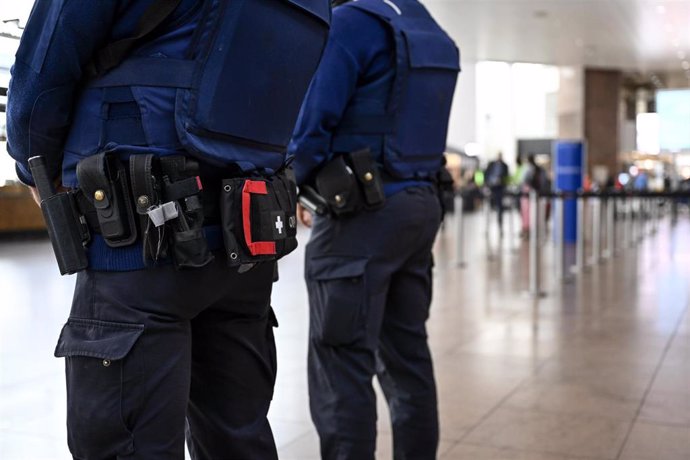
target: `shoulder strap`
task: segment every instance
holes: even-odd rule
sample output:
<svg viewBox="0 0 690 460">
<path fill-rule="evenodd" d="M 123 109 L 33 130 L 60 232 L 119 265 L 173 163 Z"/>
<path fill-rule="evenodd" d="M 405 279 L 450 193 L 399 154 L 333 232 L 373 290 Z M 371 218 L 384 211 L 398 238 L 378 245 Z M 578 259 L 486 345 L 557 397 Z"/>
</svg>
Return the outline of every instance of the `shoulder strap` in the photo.
<svg viewBox="0 0 690 460">
<path fill-rule="evenodd" d="M 93 60 L 87 67 L 86 72 L 92 78 L 104 74 L 114 68 L 124 60 L 138 41 L 148 35 L 168 18 L 179 5 L 182 0 L 154 0 L 151 4 L 145 11 L 137 25 L 134 33 L 132 36 L 110 43 L 96 53 Z"/>
<path fill-rule="evenodd" d="M 348 2 L 342 6 L 356 8 L 364 11 L 389 21 L 395 20 L 396 17 L 403 15 L 401 10 L 393 1 L 395 0 L 362 0 L 355 2 Z"/>
</svg>

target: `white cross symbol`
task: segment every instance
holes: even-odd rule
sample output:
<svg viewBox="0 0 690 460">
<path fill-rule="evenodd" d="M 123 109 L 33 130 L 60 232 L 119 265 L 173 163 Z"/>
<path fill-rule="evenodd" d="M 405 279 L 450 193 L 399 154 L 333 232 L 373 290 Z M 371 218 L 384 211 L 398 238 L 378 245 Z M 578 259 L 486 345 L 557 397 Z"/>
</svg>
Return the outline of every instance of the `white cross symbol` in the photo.
<svg viewBox="0 0 690 460">
<path fill-rule="evenodd" d="M 284 226 L 280 216 L 277 216 L 275 226 L 278 231 L 279 234 L 282 234 L 282 230 Z"/>
</svg>

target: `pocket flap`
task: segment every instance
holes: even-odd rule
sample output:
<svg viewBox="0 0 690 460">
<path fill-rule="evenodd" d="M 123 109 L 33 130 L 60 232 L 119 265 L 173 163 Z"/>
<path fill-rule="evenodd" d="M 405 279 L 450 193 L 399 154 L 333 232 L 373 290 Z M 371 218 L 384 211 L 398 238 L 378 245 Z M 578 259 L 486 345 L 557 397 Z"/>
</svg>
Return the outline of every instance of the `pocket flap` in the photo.
<svg viewBox="0 0 690 460">
<path fill-rule="evenodd" d="M 69 319 L 62 329 L 55 352 L 55 357 L 78 356 L 83 356 L 103 359 L 118 360 L 126 356 L 143 332 L 144 324 L 119 323 L 85 319 Z"/>
<path fill-rule="evenodd" d="M 411 68 L 433 68 L 451 70 L 456 72 L 460 70 L 459 51 L 451 39 L 444 35 L 437 33 L 432 33 L 420 31 L 405 31 L 404 34 L 408 52 L 409 64 Z"/>
<path fill-rule="evenodd" d="M 312 259 L 309 264 L 309 274 L 312 279 L 317 280 L 327 280 L 358 277 L 363 275 L 368 261 L 368 258 L 356 258 L 345 256 L 329 256 Z"/>
</svg>

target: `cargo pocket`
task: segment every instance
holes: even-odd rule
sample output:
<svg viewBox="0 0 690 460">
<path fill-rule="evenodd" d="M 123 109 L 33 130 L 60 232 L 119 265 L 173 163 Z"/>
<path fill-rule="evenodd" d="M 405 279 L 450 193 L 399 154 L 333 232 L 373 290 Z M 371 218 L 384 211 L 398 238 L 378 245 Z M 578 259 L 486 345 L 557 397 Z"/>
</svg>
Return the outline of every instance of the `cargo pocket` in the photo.
<svg viewBox="0 0 690 460">
<path fill-rule="evenodd" d="M 332 256 L 312 259 L 308 263 L 309 267 L 307 278 L 311 309 L 311 337 L 325 344 L 334 346 L 350 344 L 364 336 L 365 328 L 364 320 L 365 316 L 366 296 L 365 270 L 368 259 L 339 256 Z"/>
<path fill-rule="evenodd" d="M 144 325 L 71 318 L 63 328 L 55 352 L 55 357 L 66 357 L 68 445 L 73 455 L 79 458 L 111 458 L 128 455 L 134 452 L 133 436 L 130 429 L 135 411 L 141 402 L 141 382 L 143 374 L 142 363 L 129 353 L 143 332 Z"/>
</svg>

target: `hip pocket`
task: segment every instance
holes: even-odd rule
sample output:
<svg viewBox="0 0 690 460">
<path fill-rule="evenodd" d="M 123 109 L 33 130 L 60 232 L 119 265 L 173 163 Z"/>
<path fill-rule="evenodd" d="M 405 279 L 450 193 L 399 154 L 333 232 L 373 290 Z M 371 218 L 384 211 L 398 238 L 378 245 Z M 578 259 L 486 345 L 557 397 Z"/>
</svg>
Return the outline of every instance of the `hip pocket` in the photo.
<svg viewBox="0 0 690 460">
<path fill-rule="evenodd" d="M 73 455 L 80 458 L 107 458 L 131 454 L 134 450 L 133 437 L 130 431 L 135 410 L 140 404 L 140 389 L 144 366 L 131 351 L 144 330 L 143 324 L 132 324 L 83 319 L 70 318 L 62 330 L 55 352 L 55 357 L 66 357 L 68 445 Z"/>
<path fill-rule="evenodd" d="M 350 344 L 363 337 L 365 329 L 364 319 L 367 302 L 365 272 L 368 258 L 355 258 L 343 256 L 331 256 L 313 259 L 308 261 L 307 280 L 310 302 L 310 337 L 326 344 L 334 346 Z"/>
</svg>

